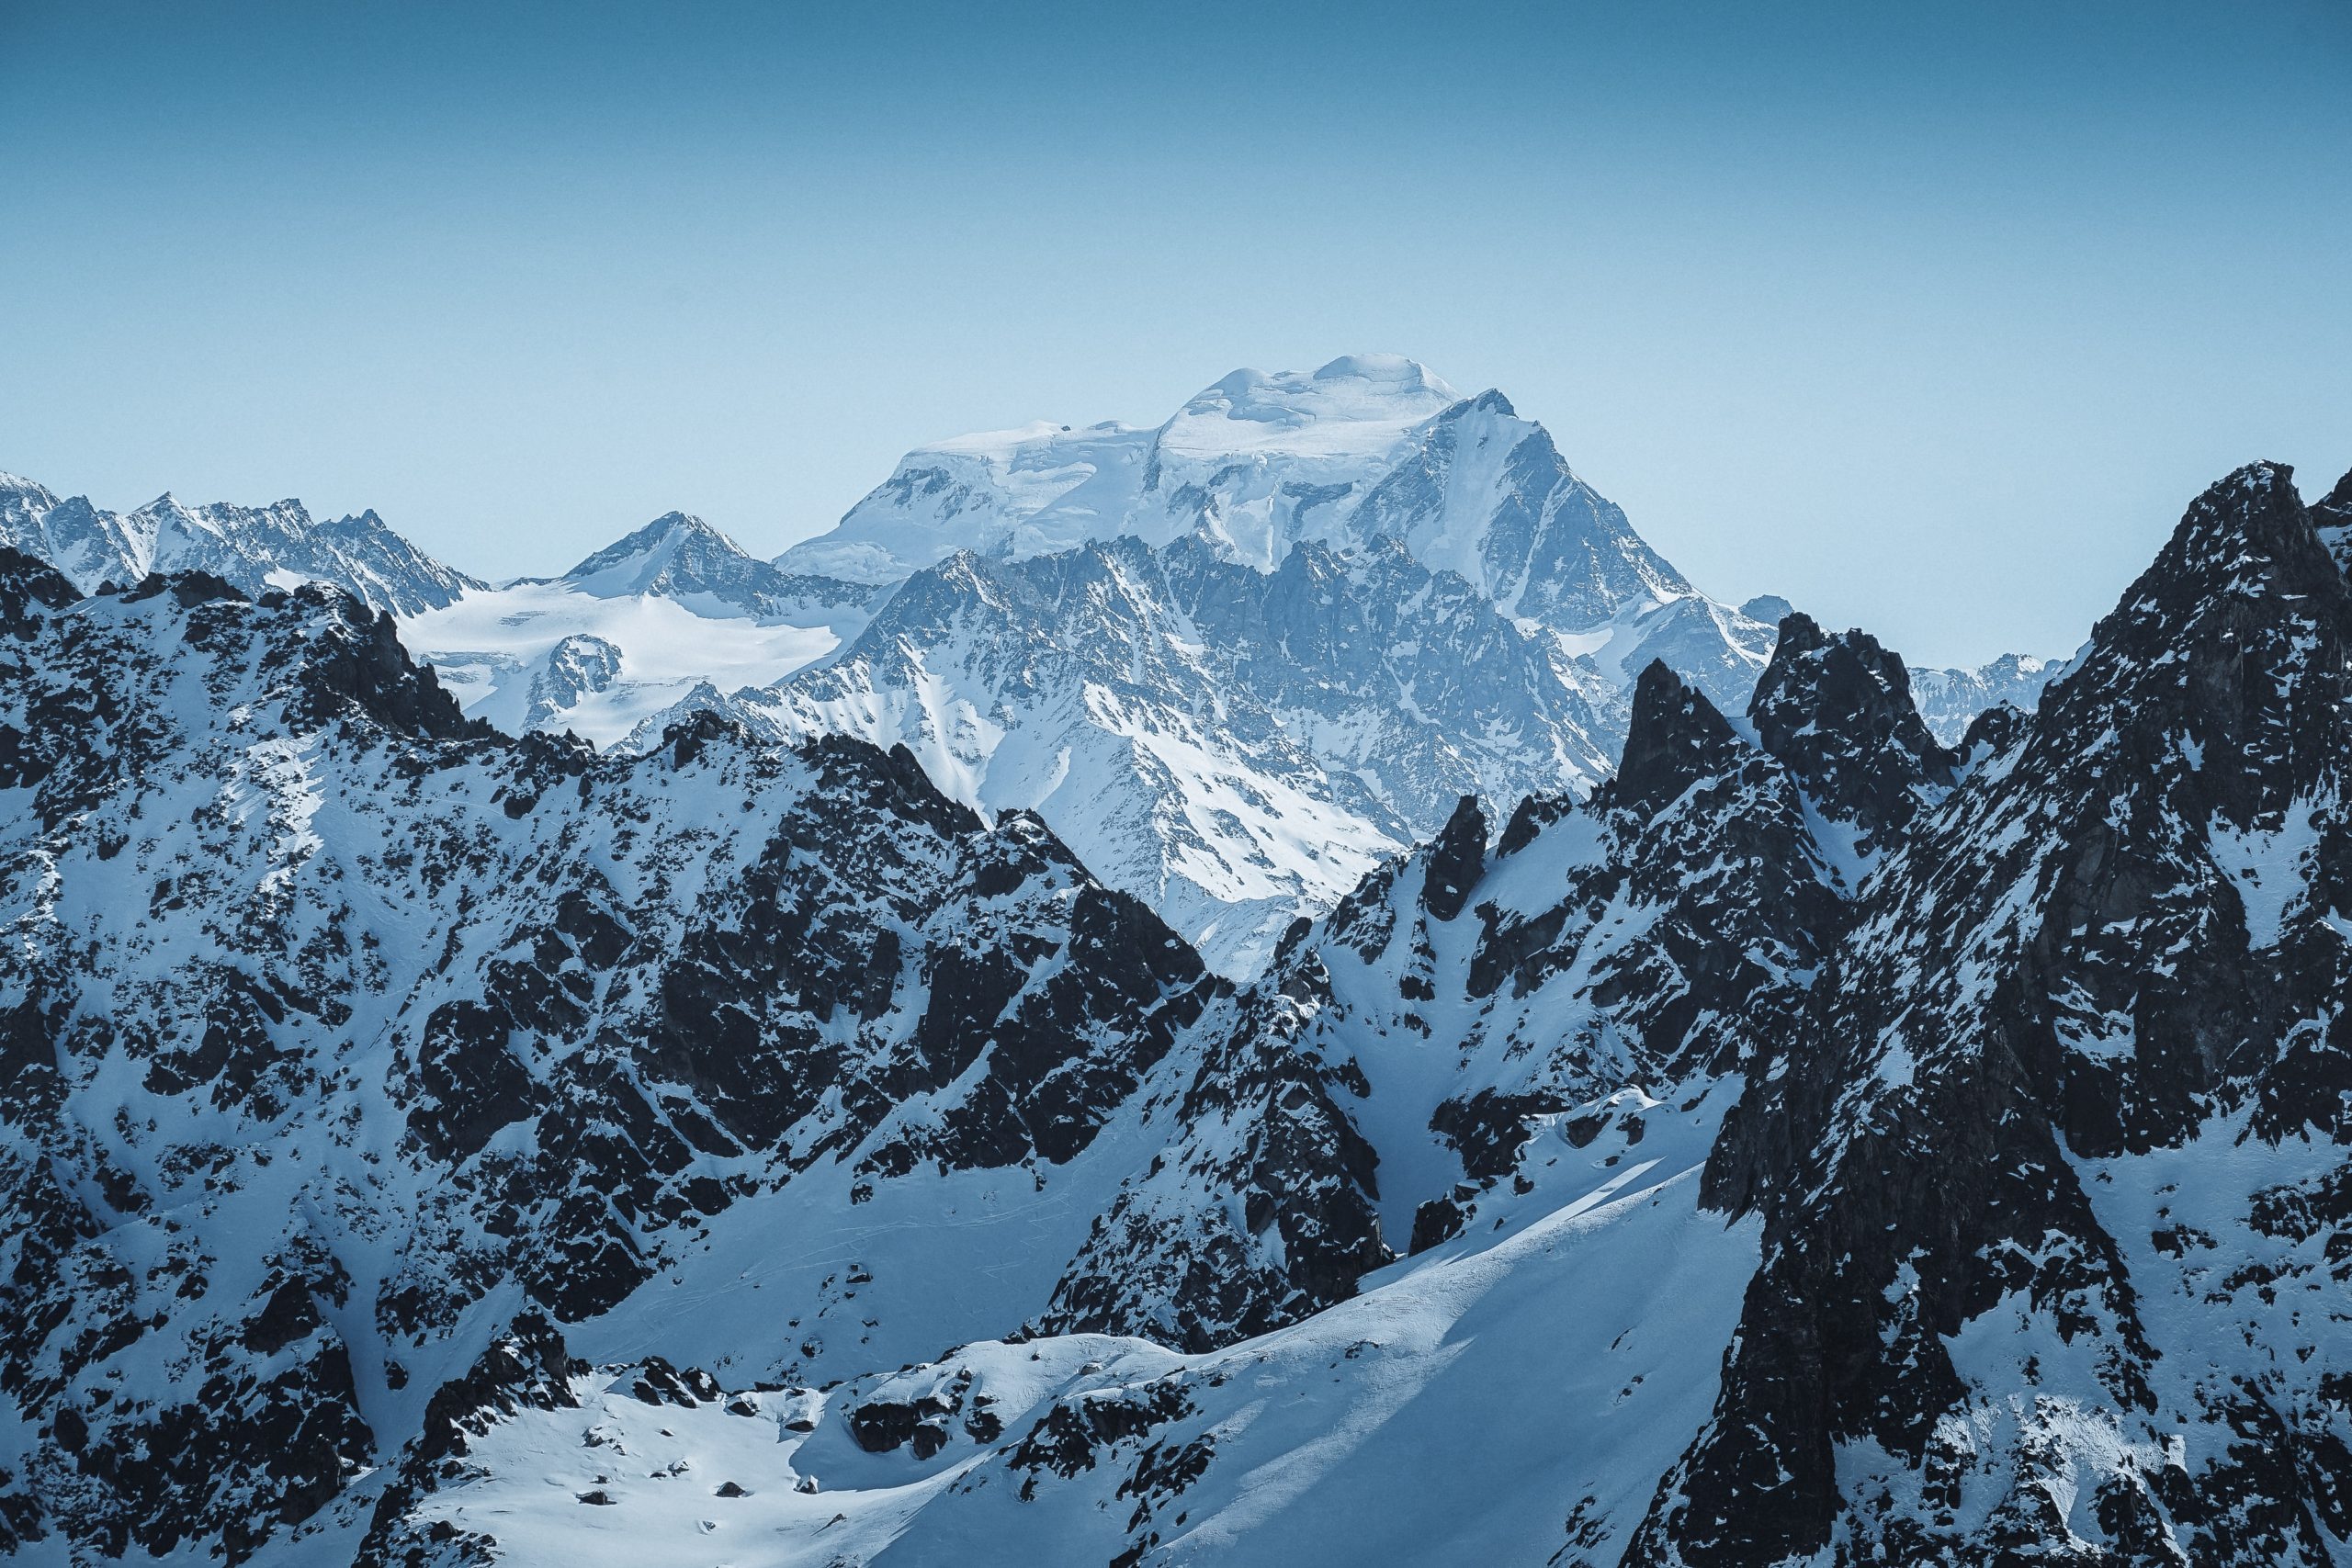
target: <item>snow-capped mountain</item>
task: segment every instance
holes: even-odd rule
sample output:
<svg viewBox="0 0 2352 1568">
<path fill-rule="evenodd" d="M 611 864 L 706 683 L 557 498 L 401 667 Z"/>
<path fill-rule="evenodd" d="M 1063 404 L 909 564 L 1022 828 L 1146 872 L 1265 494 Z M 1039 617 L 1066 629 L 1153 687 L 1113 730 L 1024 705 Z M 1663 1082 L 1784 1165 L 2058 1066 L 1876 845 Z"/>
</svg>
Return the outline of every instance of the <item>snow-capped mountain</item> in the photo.
<svg viewBox="0 0 2352 1568">
<path fill-rule="evenodd" d="M 1026 812 L 984 819 L 931 782 L 914 754 L 838 735 L 771 738 L 704 710 L 628 753 L 471 722 L 363 604 L 321 586 L 248 598 L 198 573 L 90 597 L 33 560 L 0 554 L 0 859 L 10 933 L 0 968 L 0 1547 L 19 1559 L 595 1565 L 703 1552 L 715 1561 L 1185 1563 L 2336 1562 L 2352 1551 L 2352 1335 L 2344 1323 L 2352 987 L 2351 590 L 2332 550 L 2352 526 L 2352 483 L 2307 509 L 2275 465 L 2217 484 L 2030 712 L 1996 708 L 1949 746 L 1924 723 L 1903 663 L 1871 637 L 1785 615 L 1762 678 L 1736 709 L 1656 660 L 1629 682 L 1623 752 L 1592 793 L 1554 788 L 1492 813 L 1467 789 L 1423 844 L 1380 862 L 1327 914 L 1287 926 L 1258 980 L 1236 986 Z M 1257 614 L 1214 541 L 1124 542 L 1023 558 L 944 558 L 878 608 L 922 654 L 923 626 L 1054 607 L 1101 643 L 1132 623 L 1141 684 L 1212 682 L 1191 648 Z M 1300 669 L 1327 663 L 1363 553 L 1318 544 L 1286 558 Z M 1225 698 L 1271 708 L 1294 679 L 1279 671 Z M 1013 691 L 1039 671 L 958 663 Z"/>
<path fill-rule="evenodd" d="M 865 624 L 875 591 L 863 585 L 791 573 L 758 559 L 700 518 L 671 512 L 594 553 L 558 578 L 519 580 L 494 589 L 478 588 L 446 606 L 404 619 L 402 640 L 429 661 L 465 710 L 509 732 L 571 732 L 599 745 L 611 745 L 707 686 L 714 691 L 764 686 L 823 659 Z"/>
<path fill-rule="evenodd" d="M 389 527 L 372 510 L 330 521 L 313 522 L 300 502 L 288 500 L 260 508 L 215 503 L 190 508 L 168 493 L 126 515 L 96 509 L 84 496 L 62 500 L 38 483 L 0 473 L 0 543 L 48 561 L 87 593 L 108 581 L 127 587 L 153 571 L 205 571 L 252 593 L 314 580 L 340 586 L 377 610 L 412 615 L 451 604 L 462 593 L 483 584 L 430 558 Z"/>
<path fill-rule="evenodd" d="M 1438 829 L 1465 791 L 1503 807 L 1532 791 L 1591 787 L 1622 746 L 1634 674 L 1661 658 L 1736 711 L 1770 653 L 1772 626 L 1706 599 L 1634 533 L 1622 513 L 1570 471 L 1548 434 L 1494 391 L 1465 400 L 1415 362 L 1357 355 L 1308 374 L 1236 371 L 1159 426 L 1035 426 L 921 448 L 831 532 L 778 557 L 779 567 L 888 584 L 894 598 L 858 638 L 763 694 L 712 684 L 646 724 L 644 739 L 686 711 L 719 711 L 776 735 L 842 731 L 910 747 L 951 793 L 978 807 L 1035 808 L 1099 874 L 1151 903 L 1226 973 L 1251 973 L 1291 918 L 1329 908 L 1374 862 Z"/>
<path fill-rule="evenodd" d="M 1057 554 L 1092 541 L 1133 537 L 1158 547 L 1199 538 L 1222 557 L 1270 573 L 1306 542 L 1345 552 L 1393 539 L 1429 570 L 1458 574 L 1509 615 L 1584 639 L 1573 651 L 1596 652 L 1594 637 L 1647 609 L 1697 596 L 1695 589 L 1633 532 L 1623 513 L 1572 473 L 1543 426 L 1520 418 L 1499 391 L 1464 400 L 1418 363 L 1388 355 L 1336 359 L 1310 375 L 1239 370 L 1206 389 L 1159 427 L 1041 425 L 960 438 L 915 451 L 831 532 L 795 547 L 777 559 L 784 567 L 879 583 L 897 581 L 964 550 L 994 560 Z M 1738 639 L 1758 669 L 1769 649 L 1769 626 Z"/>
</svg>

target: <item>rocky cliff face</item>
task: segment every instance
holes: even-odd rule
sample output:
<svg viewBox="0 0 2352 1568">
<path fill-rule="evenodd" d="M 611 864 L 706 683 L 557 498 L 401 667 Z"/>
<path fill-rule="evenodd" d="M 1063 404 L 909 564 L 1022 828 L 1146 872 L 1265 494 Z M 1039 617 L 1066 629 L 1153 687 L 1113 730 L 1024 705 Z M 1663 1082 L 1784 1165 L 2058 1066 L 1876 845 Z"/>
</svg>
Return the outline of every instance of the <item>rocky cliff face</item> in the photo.
<svg viewBox="0 0 2352 1568">
<path fill-rule="evenodd" d="M 1635 1561 L 1736 1563 L 1833 1551 L 1860 1561 L 2331 1562 L 2347 1533 L 2344 1321 L 2339 1307 L 2346 1070 L 2344 769 L 2352 594 L 2283 468 L 2256 464 L 2209 491 L 2028 723 L 1883 863 L 1808 1002 L 1766 1166 L 1786 1165 L 1763 1195 L 1736 1179 L 1726 1191 L 1765 1215 L 1765 1265 L 1751 1285 L 1713 1419 L 1659 1491 Z M 1753 1162 L 1745 1138 L 1717 1147 L 1718 1173 Z"/>
</svg>

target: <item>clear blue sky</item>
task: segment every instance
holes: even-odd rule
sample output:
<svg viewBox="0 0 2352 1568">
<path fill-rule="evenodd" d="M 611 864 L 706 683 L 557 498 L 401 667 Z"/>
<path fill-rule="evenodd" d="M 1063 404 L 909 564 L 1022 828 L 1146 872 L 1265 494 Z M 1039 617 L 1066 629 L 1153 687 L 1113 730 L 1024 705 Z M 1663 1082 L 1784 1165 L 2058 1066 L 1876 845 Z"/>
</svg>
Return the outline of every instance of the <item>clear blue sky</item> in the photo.
<svg viewBox="0 0 2352 1568">
<path fill-rule="evenodd" d="M 1308 367 L 1350 350 L 1408 353 L 1466 389 L 1501 386 L 1666 554 L 1721 597 L 1775 592 L 1933 663 L 2073 648 L 2205 481 L 2254 457 L 2295 462 L 2309 494 L 2352 464 L 2352 15 L 2345 5 L 1082 6 L 130 5 L 0 0 L 0 465 L 101 502 L 300 496 L 325 513 L 372 506 L 427 547 L 484 576 L 553 570 L 668 507 L 696 510 L 764 554 L 827 525 L 918 441 L 1031 419 L 1153 421 L 1234 367 Z"/>
</svg>

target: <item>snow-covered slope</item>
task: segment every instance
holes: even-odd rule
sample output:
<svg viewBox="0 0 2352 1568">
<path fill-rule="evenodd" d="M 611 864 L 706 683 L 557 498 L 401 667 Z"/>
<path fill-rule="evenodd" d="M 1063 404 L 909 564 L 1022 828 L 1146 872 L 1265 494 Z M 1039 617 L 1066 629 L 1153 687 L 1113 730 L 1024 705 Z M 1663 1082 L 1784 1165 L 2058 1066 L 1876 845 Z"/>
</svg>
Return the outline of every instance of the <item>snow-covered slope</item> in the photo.
<svg viewBox="0 0 2352 1568">
<path fill-rule="evenodd" d="M 1032 807 L 1105 880 L 1147 900 L 1228 974 L 1252 973 L 1297 914 L 1329 908 L 1380 860 L 1441 823 L 1464 792 L 1498 799 L 1599 779 L 1609 761 L 1590 737 L 1602 727 L 1547 639 L 1528 636 L 1459 578 L 1430 572 L 1392 541 L 1350 556 L 1303 545 L 1271 575 L 1226 560 L 1195 538 L 1157 551 L 1133 539 L 1012 562 L 959 555 L 901 585 L 856 639 L 831 660 L 767 692 L 741 694 L 723 708 L 773 735 L 849 733 L 909 747 L 950 793 L 992 810 Z"/>
<path fill-rule="evenodd" d="M 751 556 L 701 519 L 672 512 L 591 556 L 558 579 L 523 580 L 494 589 L 477 587 L 445 606 L 404 619 L 402 640 L 430 662 L 464 709 L 512 734 L 568 731 L 601 746 L 614 744 L 704 687 L 727 691 L 774 683 L 827 656 L 865 624 L 875 591 L 855 584 L 788 573 Z"/>
<path fill-rule="evenodd" d="M 1088 1336 L 973 1344 L 934 1361 L 822 1390 L 741 1391 L 643 1369 L 561 1371 L 510 1419 L 482 1418 L 451 1472 L 422 1472 L 371 1545 L 391 1562 L 446 1529 L 514 1564 L 623 1568 L 690 1547 L 732 1563 L 1003 1564 L 1140 1562 L 1207 1564 L 1603 1562 L 1690 1425 L 1702 1417 L 1755 1250 L 1753 1222 L 1726 1228 L 1694 1204 L 1701 1139 L 1668 1121 L 1630 1151 L 1615 1134 L 1574 1145 L 1554 1122 L 1528 1163 L 1540 1179 L 1506 1227 L 1458 1252 L 1376 1275 L 1364 1294 L 1298 1325 L 1226 1349 L 1182 1355 L 1138 1339 Z"/>
<path fill-rule="evenodd" d="M 167 494 L 126 515 L 101 511 L 81 496 L 62 501 L 38 483 L 0 473 L 0 543 L 48 561 L 86 592 L 109 581 L 128 587 L 152 571 L 205 570 L 249 593 L 311 581 L 335 583 L 375 609 L 408 615 L 443 605 L 481 583 L 424 555 L 371 512 L 315 523 L 299 502 L 289 500 L 259 508 L 216 503 L 191 508 Z"/>
</svg>

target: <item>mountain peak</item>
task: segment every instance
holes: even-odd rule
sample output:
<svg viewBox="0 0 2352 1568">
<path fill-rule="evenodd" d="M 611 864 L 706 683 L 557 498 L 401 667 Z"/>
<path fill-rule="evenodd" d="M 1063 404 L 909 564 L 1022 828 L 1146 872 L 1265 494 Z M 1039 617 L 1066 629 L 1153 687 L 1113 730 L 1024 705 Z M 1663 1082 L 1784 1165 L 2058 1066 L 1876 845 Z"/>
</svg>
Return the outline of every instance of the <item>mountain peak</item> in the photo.
<svg viewBox="0 0 2352 1568">
<path fill-rule="evenodd" d="M 2325 497 L 2314 504 L 2315 508 L 2324 508 L 2332 512 L 2352 512 L 2352 470 L 2348 470 L 2336 482 Z"/>
<path fill-rule="evenodd" d="M 1623 757 L 1618 773 L 1601 786 L 1609 805 L 1623 805 L 1652 816 L 1672 802 L 1698 779 L 1727 771 L 1734 752 L 1743 744 L 1722 714 L 1705 695 L 1663 662 L 1655 660 L 1643 669 L 1635 683 Z"/>
<path fill-rule="evenodd" d="M 1912 700 L 1907 672 L 1900 659 L 1860 629 L 1830 636 L 1809 616 L 1794 611 L 1782 617 L 1773 655 L 1750 700 L 1747 714 L 1765 750 L 1788 766 L 1829 819 L 1853 822 L 1860 830 L 1858 849 L 1873 853 L 1887 832 L 1907 828 L 1930 793 L 1953 784 L 1956 757 L 1935 739 Z"/>
<path fill-rule="evenodd" d="M 2323 542 L 2330 550 L 2341 570 L 2352 576 L 2352 471 L 2346 471 L 2327 495 L 2310 508 Z"/>
<path fill-rule="evenodd" d="M 2319 533 L 2320 519 L 2305 509 L 2292 483 L 2292 468 L 2285 464 L 2257 462 L 2245 465 L 2207 489 L 2192 502 L 2156 558 L 2125 592 L 2118 610 L 2100 622 L 2094 637 L 2120 633 L 2127 626 L 2160 619 L 2178 628 L 2190 623 L 2190 600 L 2256 598 L 2342 589 L 2343 578 Z"/>
<path fill-rule="evenodd" d="M 1418 361 L 1402 355 L 1372 354 L 1342 355 L 1330 361 L 1312 373 L 1315 381 L 1358 380 L 1409 392 L 1431 392 L 1453 398 L 1453 389 Z"/>
<path fill-rule="evenodd" d="M 565 581 L 576 581 L 606 574 L 631 563 L 665 561 L 682 549 L 694 548 L 714 552 L 722 557 L 751 558 L 731 538 L 694 514 L 673 509 L 590 556 L 562 575 Z"/>
</svg>

